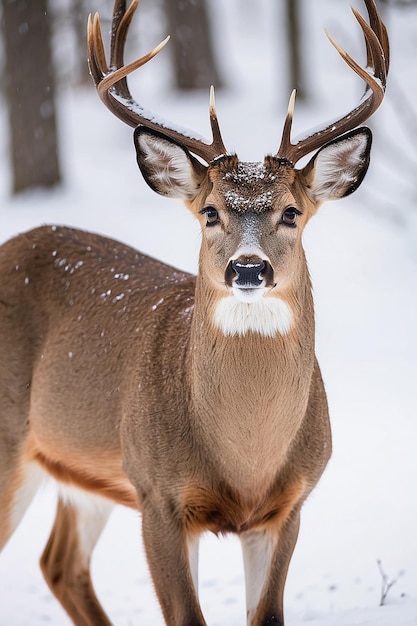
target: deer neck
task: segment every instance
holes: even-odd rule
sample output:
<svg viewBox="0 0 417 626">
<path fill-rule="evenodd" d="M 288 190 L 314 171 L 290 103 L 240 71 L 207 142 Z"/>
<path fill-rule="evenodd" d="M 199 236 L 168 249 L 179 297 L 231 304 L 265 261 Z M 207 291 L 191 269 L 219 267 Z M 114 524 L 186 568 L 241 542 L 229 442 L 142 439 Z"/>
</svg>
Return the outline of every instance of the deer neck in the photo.
<svg viewBox="0 0 417 626">
<path fill-rule="evenodd" d="M 190 345 L 190 370 L 193 408 L 198 420 L 199 429 L 211 450 L 216 450 L 220 458 L 227 455 L 231 469 L 234 457 L 239 463 L 239 484 L 243 486 L 242 457 L 247 460 L 248 481 L 255 475 L 261 480 L 272 478 L 264 475 L 270 471 L 270 458 L 284 463 L 290 446 L 300 427 L 308 402 L 309 386 L 305 381 L 311 379 L 314 361 L 314 317 L 310 284 L 307 271 L 304 279 L 292 293 L 287 293 L 286 299 L 293 316 L 291 328 L 286 334 L 277 333 L 273 336 L 265 336 L 252 330 L 240 336 L 225 335 L 213 321 L 218 303 L 218 297 L 201 274 L 197 279 L 195 304 Z"/>
</svg>

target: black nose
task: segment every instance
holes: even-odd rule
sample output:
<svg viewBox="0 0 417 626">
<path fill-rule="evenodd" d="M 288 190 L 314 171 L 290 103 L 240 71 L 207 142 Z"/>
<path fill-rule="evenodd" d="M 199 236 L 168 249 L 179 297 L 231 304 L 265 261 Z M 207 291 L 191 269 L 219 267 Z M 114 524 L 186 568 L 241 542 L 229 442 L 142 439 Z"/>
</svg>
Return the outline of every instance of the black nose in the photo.
<svg viewBox="0 0 417 626">
<path fill-rule="evenodd" d="M 242 257 L 231 261 L 230 266 L 237 278 L 233 281 L 235 285 L 245 288 L 250 288 L 259 287 L 263 281 L 262 273 L 266 270 L 266 264 L 261 258 Z"/>
</svg>

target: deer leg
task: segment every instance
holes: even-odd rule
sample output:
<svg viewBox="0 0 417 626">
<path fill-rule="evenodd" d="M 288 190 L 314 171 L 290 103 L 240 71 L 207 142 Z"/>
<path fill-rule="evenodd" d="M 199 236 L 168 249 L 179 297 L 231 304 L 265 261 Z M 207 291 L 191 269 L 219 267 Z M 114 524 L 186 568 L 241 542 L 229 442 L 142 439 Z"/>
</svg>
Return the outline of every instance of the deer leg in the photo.
<svg viewBox="0 0 417 626">
<path fill-rule="evenodd" d="M 0 463 L 0 550 L 2 549 L 19 524 L 38 489 L 45 475 L 39 466 L 34 463 L 29 463 L 22 467 L 20 459 L 16 459 L 11 455 L 8 459 L 8 451 L 5 450 Z"/>
<path fill-rule="evenodd" d="M 147 502 L 143 510 L 142 522 L 143 538 L 148 562 L 154 585 L 166 624 L 173 626 L 205 626 L 205 621 L 202 614 L 197 595 L 197 558 L 198 543 L 196 538 L 187 537 L 187 533 L 181 523 L 167 506 L 168 511 L 163 512 L 162 507 L 152 506 Z"/>
<path fill-rule="evenodd" d="M 90 561 L 92 552 L 97 540 L 103 529 L 111 511 L 112 504 L 101 498 L 87 494 L 80 499 L 72 499 L 66 502 L 60 497 L 58 501 L 57 512 L 53 528 L 40 562 L 42 570 L 48 586 L 67 612 L 76 626 L 110 626 L 110 622 L 104 612 L 95 594 L 90 577 Z"/>
<path fill-rule="evenodd" d="M 292 515 L 283 526 L 278 535 L 269 530 L 256 531 L 248 531 L 240 535 L 242 547 L 245 572 L 247 611 L 247 620 L 248 626 L 284 626 L 283 605 L 283 592 L 289 564 L 297 540 L 299 525 L 299 513 Z"/>
</svg>

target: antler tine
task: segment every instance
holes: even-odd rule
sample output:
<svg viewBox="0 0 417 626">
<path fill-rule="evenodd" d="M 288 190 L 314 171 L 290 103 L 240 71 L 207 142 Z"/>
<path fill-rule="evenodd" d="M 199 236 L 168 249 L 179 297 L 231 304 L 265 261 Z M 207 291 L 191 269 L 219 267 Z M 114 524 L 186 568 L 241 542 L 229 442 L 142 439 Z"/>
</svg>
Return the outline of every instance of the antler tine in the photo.
<svg viewBox="0 0 417 626">
<path fill-rule="evenodd" d="M 365 40 L 367 52 L 367 69 L 373 69 L 373 73 L 381 82 L 384 87 L 386 86 L 387 69 L 386 65 L 385 54 L 380 40 L 378 36 L 371 26 L 369 26 L 361 15 L 352 7 L 352 10 L 356 18 L 362 29 Z"/>
<path fill-rule="evenodd" d="M 132 19 L 140 0 L 132 0 L 132 1 L 127 10 L 126 9 L 126 0 L 115 0 L 113 8 L 110 44 L 110 67 L 117 68 L 121 67 L 124 63 L 123 55 L 124 51 L 124 45 Z M 122 43 L 120 46 L 120 39 Z"/>
<path fill-rule="evenodd" d="M 110 68 L 114 70 L 123 67 L 124 63 L 124 46 L 132 19 L 140 0 L 133 0 L 126 11 L 126 0 L 115 0 L 113 11 L 113 15 L 111 31 L 110 52 Z M 118 92 L 123 95 L 128 101 L 131 97 L 127 83 L 126 78 L 122 78 L 118 83 Z"/>
<path fill-rule="evenodd" d="M 385 59 L 386 69 L 386 74 L 388 73 L 389 63 L 390 63 L 389 52 L 389 43 L 388 34 L 385 26 L 380 17 L 376 7 L 375 3 L 370 3 L 365 0 L 371 28 L 375 32 L 383 50 Z"/>
<path fill-rule="evenodd" d="M 287 158 L 280 155 L 286 155 L 290 153 L 292 148 L 291 139 L 291 132 L 294 114 L 295 102 L 296 94 L 296 90 L 294 89 L 291 94 L 289 101 L 287 113 L 284 123 L 283 131 L 282 136 L 280 147 L 277 154 L 282 158 Z"/>
<path fill-rule="evenodd" d="M 116 0 L 114 7 L 111 35 L 110 67 L 107 65 L 98 13 L 88 21 L 88 52 L 90 72 L 100 97 L 109 110 L 131 127 L 142 125 L 159 132 L 183 145 L 195 154 L 209 163 L 217 157 L 228 152 L 222 140 L 214 104 L 214 92 L 212 88 L 210 100 L 210 118 L 212 133 L 212 142 L 210 143 L 187 129 L 181 129 L 147 111 L 132 98 L 127 84 L 126 77 L 152 59 L 165 45 L 169 41 L 169 36 L 150 52 L 132 63 L 124 65 L 124 47 L 129 27 L 140 0 L 133 0 L 127 9 L 125 0 Z"/>
<path fill-rule="evenodd" d="M 362 30 L 366 45 L 367 57 L 367 68 L 363 68 L 349 56 L 347 52 L 327 33 L 328 38 L 344 60 L 366 84 L 365 94 L 359 105 L 349 113 L 335 121 L 297 138 L 292 143 L 290 137 L 293 114 L 293 94 L 291 98 L 289 110 L 285 122 L 280 147 L 277 153 L 277 157 L 285 159 L 294 164 L 306 155 L 346 132 L 355 128 L 366 121 L 378 108 L 384 97 L 387 76 L 389 65 L 389 44 L 387 32 L 378 12 L 374 0 L 365 0 L 370 24 L 353 8 L 351 8 Z"/>
<path fill-rule="evenodd" d="M 105 56 L 103 43 L 101 37 L 96 42 L 94 36 L 96 28 L 94 22 L 99 19 L 97 12 L 93 18 L 90 13 L 88 20 L 88 60 L 90 73 L 96 86 L 97 87 L 105 74 L 106 74 L 108 70 Z M 98 28 L 100 32 L 100 27 L 98 27 Z"/>
<path fill-rule="evenodd" d="M 215 87 L 211 86 L 210 91 L 210 104 L 209 111 L 211 128 L 213 140 L 212 142 L 213 150 L 217 157 L 228 153 L 224 145 L 222 138 L 218 121 L 216 109 L 215 104 L 215 93 L 214 88 Z"/>
</svg>

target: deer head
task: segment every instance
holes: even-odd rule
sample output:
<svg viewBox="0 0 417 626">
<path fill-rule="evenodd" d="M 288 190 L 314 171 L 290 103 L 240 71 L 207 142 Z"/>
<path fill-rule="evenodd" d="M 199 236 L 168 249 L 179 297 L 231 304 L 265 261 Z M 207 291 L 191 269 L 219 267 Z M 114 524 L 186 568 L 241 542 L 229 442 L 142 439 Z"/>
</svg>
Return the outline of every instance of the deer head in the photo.
<svg viewBox="0 0 417 626">
<path fill-rule="evenodd" d="M 292 141 L 291 132 L 295 98 L 295 91 L 291 96 L 280 145 L 275 155 L 266 157 L 262 163 L 243 162 L 225 148 L 221 135 L 215 107 L 213 87 L 210 99 L 211 143 L 204 141 L 191 132 L 177 130 L 174 125 L 154 117 L 132 99 L 125 77 L 155 56 L 165 44 L 166 40 L 146 56 L 131 64 L 123 65 L 123 50 L 128 28 L 138 3 L 134 0 L 126 11 L 124 1 L 116 1 L 113 21 L 110 65 L 105 60 L 98 16 L 89 22 L 89 56 L 90 70 L 102 100 L 114 114 L 133 127 L 138 165 L 147 183 L 159 194 L 183 200 L 200 222 L 202 233 L 200 275 L 215 300 L 213 322 L 227 334 L 244 334 L 248 329 L 269 335 L 290 332 L 294 319 L 298 291 L 307 278 L 301 239 L 303 228 L 322 202 L 344 197 L 356 190 L 367 172 L 372 137 L 369 128 L 358 126 L 371 116 L 383 100 L 389 61 L 388 37 L 373 0 L 365 0 L 370 25 L 353 9 L 364 35 L 367 53 L 367 68 L 363 69 L 329 36 L 330 40 L 346 62 L 366 83 L 365 95 L 355 109 L 333 122 Z M 315 153 L 304 167 L 296 169 L 296 163 L 315 149 Z M 275 320 L 265 324 L 259 322 L 261 308 L 264 319 Z"/>
</svg>

